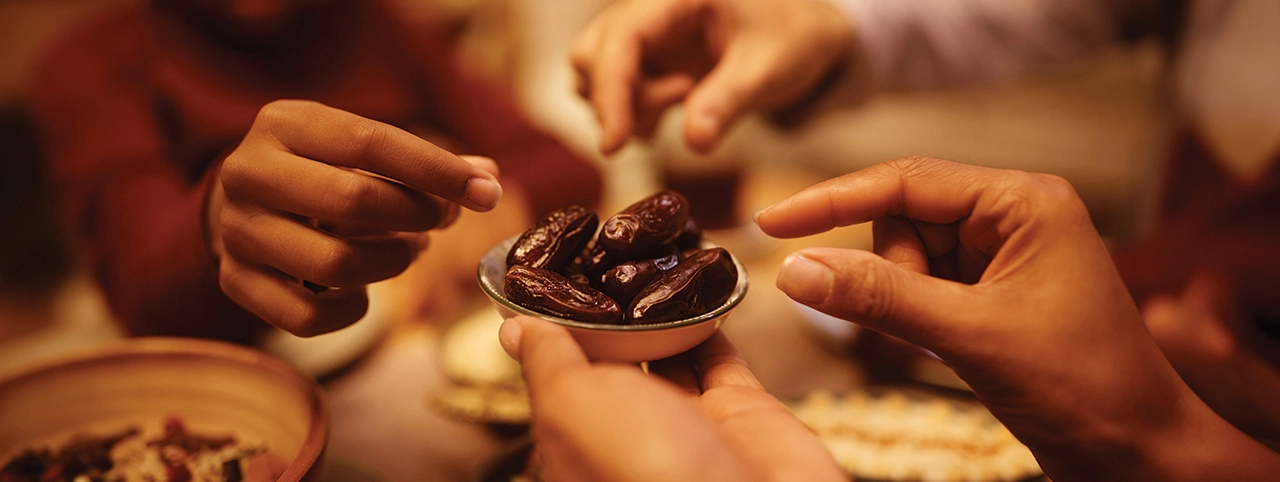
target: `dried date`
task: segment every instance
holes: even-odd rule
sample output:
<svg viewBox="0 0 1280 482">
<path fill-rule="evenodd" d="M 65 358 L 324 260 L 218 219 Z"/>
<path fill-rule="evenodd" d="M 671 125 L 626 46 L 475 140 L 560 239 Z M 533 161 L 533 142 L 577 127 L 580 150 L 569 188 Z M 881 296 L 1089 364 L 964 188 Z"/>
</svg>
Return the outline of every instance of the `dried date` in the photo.
<svg viewBox="0 0 1280 482">
<path fill-rule="evenodd" d="M 644 288 L 630 304 L 626 314 L 626 322 L 631 323 L 659 323 L 677 320 L 707 313 L 724 303 L 732 293 L 737 282 L 738 272 L 727 251 L 722 248 L 713 248 L 695 252 L 673 268 L 664 272 L 655 280 Z"/>
<path fill-rule="evenodd" d="M 595 233 L 598 223 L 597 215 L 584 207 L 573 205 L 556 211 L 544 218 L 536 225 L 523 233 L 513 245 L 507 256 L 507 266 L 519 265 L 561 272 L 582 251 Z"/>
<path fill-rule="evenodd" d="M 505 276 L 504 291 L 509 300 L 531 310 L 567 319 L 586 322 L 618 324 L 622 321 L 622 311 L 618 303 L 607 295 L 591 287 L 572 282 L 567 278 L 552 271 L 519 265 L 510 266 Z"/>
<path fill-rule="evenodd" d="M 661 273 L 670 269 L 677 265 L 681 259 L 681 254 L 674 252 L 663 257 L 622 263 L 605 272 L 603 276 L 601 290 L 610 296 L 622 306 L 628 306 L 643 289 L 659 277 Z"/>
<path fill-rule="evenodd" d="M 663 245 L 671 243 L 679 237 L 690 218 L 688 202 L 683 195 L 671 190 L 665 190 L 634 203 L 606 220 L 597 241 L 598 245 L 611 254 L 627 260 L 643 258 L 655 252 Z"/>
</svg>

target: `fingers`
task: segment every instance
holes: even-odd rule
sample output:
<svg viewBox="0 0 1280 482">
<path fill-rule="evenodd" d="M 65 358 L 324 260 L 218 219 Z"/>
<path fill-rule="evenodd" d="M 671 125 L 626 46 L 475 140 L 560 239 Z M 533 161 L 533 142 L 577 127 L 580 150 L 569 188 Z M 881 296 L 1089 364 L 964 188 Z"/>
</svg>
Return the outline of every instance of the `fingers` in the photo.
<svg viewBox="0 0 1280 482">
<path fill-rule="evenodd" d="M 666 109 L 683 100 L 693 87 L 695 79 L 688 74 L 677 72 L 651 80 L 643 80 L 638 88 L 636 106 L 634 134 L 641 137 L 650 138 L 656 130 Z"/>
<path fill-rule="evenodd" d="M 591 95 L 590 99 L 600 121 L 602 130 L 601 149 L 605 154 L 611 154 L 620 149 L 632 132 L 634 115 L 632 100 L 632 95 L 639 77 L 640 45 L 638 38 L 627 36 L 626 32 L 620 31 L 610 35 L 602 43 L 588 81 Z"/>
<path fill-rule="evenodd" d="M 234 258 L 224 257 L 220 265 L 220 285 L 227 296 L 259 317 L 279 328 L 298 336 L 308 337 L 341 329 L 359 320 L 366 312 L 368 305 L 367 295 L 363 287 L 326 290 L 316 293 L 304 287 L 297 279 L 263 266 L 246 265 Z"/>
<path fill-rule="evenodd" d="M 589 367 L 588 359 L 580 347 L 566 329 L 552 323 L 526 316 L 518 316 L 505 321 L 500 329 L 499 338 L 508 354 L 521 363 L 524 371 L 526 382 L 533 394 L 540 389 L 551 384 L 560 375 Z"/>
<path fill-rule="evenodd" d="M 227 198 L 235 204 L 251 204 L 351 228 L 381 231 L 422 231 L 442 226 L 456 208 L 434 196 L 393 181 L 318 162 L 283 151 L 258 151 L 251 153 L 238 152 L 226 160 L 220 174 Z"/>
<path fill-rule="evenodd" d="M 1195 275 L 1188 282 L 1180 295 L 1155 295 L 1148 298 L 1142 307 L 1142 314 L 1148 330 L 1169 359 L 1177 366 L 1189 359 L 1210 362 L 1221 362 L 1234 355 L 1236 348 L 1231 332 L 1231 318 L 1239 316 L 1237 308 L 1233 305 L 1229 289 L 1219 276 L 1203 272 Z"/>
<path fill-rule="evenodd" d="M 710 151 L 719 141 L 729 126 L 747 111 L 758 106 L 759 100 L 783 73 L 776 68 L 781 62 L 777 57 L 779 53 L 771 44 L 739 42 L 730 46 L 720 61 L 707 75 L 689 96 L 686 107 L 684 123 L 685 139 L 692 148 L 700 152 Z"/>
<path fill-rule="evenodd" d="M 685 352 L 678 355 L 649 363 L 649 373 L 664 378 L 673 383 L 678 390 L 689 398 L 695 398 L 701 395 L 702 391 L 698 375 L 691 352 Z"/>
<path fill-rule="evenodd" d="M 877 255 L 910 271 L 921 273 L 929 273 L 928 256 L 919 234 L 912 223 L 907 219 L 895 216 L 889 216 L 873 220 L 873 250 Z"/>
<path fill-rule="evenodd" d="M 865 251 L 828 248 L 809 248 L 791 255 L 782 264 L 776 282 L 778 287 L 792 299 L 839 318 L 852 321 L 931 349 L 946 341 L 949 333 L 966 322 L 970 313 L 982 313 L 987 304 L 985 299 L 958 283 L 930 277 Z"/>
<path fill-rule="evenodd" d="M 419 236 L 411 233 L 387 236 L 346 237 L 332 235 L 290 218 L 267 214 L 257 215 L 239 209 L 224 209 L 222 215 L 222 234 L 227 254 L 248 263 L 270 266 L 295 278 L 330 287 L 349 287 L 358 286 L 393 277 L 407 268 L 419 251 Z"/>
<path fill-rule="evenodd" d="M 577 76 L 579 94 L 590 101 L 602 128 L 601 151 L 611 155 L 624 145 L 628 137 L 639 131 L 648 131 L 661 110 L 683 98 L 692 86 L 693 76 L 686 74 L 669 76 L 664 73 L 656 78 L 649 78 L 642 68 L 649 60 L 688 56 L 685 40 L 694 41 L 693 33 L 702 8 L 698 2 L 648 0 L 617 3 L 600 15 L 587 27 L 574 44 L 571 57 Z"/>
<path fill-rule="evenodd" d="M 268 103 L 259 113 L 247 141 L 274 141 L 281 148 L 299 156 L 338 166 L 360 169 L 393 179 L 421 191 L 434 194 L 474 210 L 485 211 L 493 208 L 501 196 L 501 188 L 493 174 L 403 130 L 314 102 L 286 100 Z"/>
<path fill-rule="evenodd" d="M 866 222 L 890 215 L 897 215 L 936 224 L 948 224 L 971 214 L 982 190 L 1008 184 L 999 182 L 1000 171 L 986 168 L 927 158 L 904 158 L 882 164 L 816 184 L 757 213 L 757 222 L 766 233 L 778 237 L 795 237 L 811 235 L 838 227 Z"/>
<path fill-rule="evenodd" d="M 459 157 L 463 160 L 491 174 L 496 178 L 500 176 L 500 171 L 499 167 L 495 161 L 489 157 L 474 155 L 460 155 Z"/>
<path fill-rule="evenodd" d="M 722 332 L 716 332 L 712 337 L 695 349 L 696 366 L 700 375 L 700 383 L 704 391 L 726 386 L 735 386 L 755 389 L 763 391 L 763 387 L 748 367 L 745 360 L 736 348 Z"/>
</svg>

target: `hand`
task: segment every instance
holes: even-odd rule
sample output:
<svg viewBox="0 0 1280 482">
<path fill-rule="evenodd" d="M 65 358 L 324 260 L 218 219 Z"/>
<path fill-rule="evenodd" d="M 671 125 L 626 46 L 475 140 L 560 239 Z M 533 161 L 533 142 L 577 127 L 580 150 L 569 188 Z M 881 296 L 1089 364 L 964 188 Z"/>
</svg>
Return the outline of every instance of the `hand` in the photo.
<svg viewBox="0 0 1280 482">
<path fill-rule="evenodd" d="M 1143 305 L 1142 312 L 1148 329 L 1165 355 L 1185 382 L 1217 413 L 1249 435 L 1275 449 L 1280 449 L 1280 374 L 1249 347 L 1243 346 L 1236 332 L 1257 338 L 1256 349 L 1276 349 L 1275 343 L 1250 328 L 1238 305 L 1236 296 L 1224 277 L 1207 272 L 1194 275 L 1180 293 L 1152 295 Z"/>
<path fill-rule="evenodd" d="M 572 61 L 579 75 L 579 92 L 590 101 L 603 127 L 601 150 L 611 155 L 635 132 L 650 130 L 664 109 L 685 99 L 684 135 L 691 148 L 709 152 L 733 122 L 750 109 L 783 109 L 808 95 L 837 64 L 854 36 L 846 16 L 826 0 L 626 0 L 611 5 L 588 26 L 572 48 Z"/>
<path fill-rule="evenodd" d="M 1205 480 L 1211 474 L 1224 480 L 1265 480 L 1276 472 L 1277 457 L 1212 413 L 1181 381 L 1149 335 L 1083 205 L 1067 182 L 1052 176 L 990 169 L 930 159 L 913 158 L 894 161 L 812 186 L 756 215 L 760 226 L 768 234 L 784 237 L 802 236 L 873 220 L 874 252 L 820 248 L 808 249 L 789 256 L 779 272 L 777 285 L 792 298 L 824 312 L 897 337 L 937 353 L 1011 431 L 1029 446 L 1053 480 Z"/>
<path fill-rule="evenodd" d="M 646 375 L 635 366 L 589 363 L 584 353 L 564 328 L 536 318 L 521 316 L 505 321 L 500 331 L 501 344 L 511 356 L 521 362 L 533 409 L 532 432 L 547 481 L 793 481 L 843 481 L 848 480 L 823 445 L 783 404 L 765 392 L 734 347 L 719 333 L 689 353 L 650 364 L 652 375 Z"/>
<path fill-rule="evenodd" d="M 493 208 L 502 194 L 493 162 L 482 158 L 460 158 L 402 130 L 313 102 L 286 100 L 265 105 L 241 144 L 227 157 L 212 189 L 207 210 L 210 249 L 218 257 L 221 288 L 229 297 L 271 324 L 297 335 L 308 336 L 335 330 L 357 321 L 367 310 L 366 284 L 392 277 L 404 270 L 425 245 L 424 231 L 448 225 L 457 215 L 458 205 L 482 212 Z"/>
</svg>

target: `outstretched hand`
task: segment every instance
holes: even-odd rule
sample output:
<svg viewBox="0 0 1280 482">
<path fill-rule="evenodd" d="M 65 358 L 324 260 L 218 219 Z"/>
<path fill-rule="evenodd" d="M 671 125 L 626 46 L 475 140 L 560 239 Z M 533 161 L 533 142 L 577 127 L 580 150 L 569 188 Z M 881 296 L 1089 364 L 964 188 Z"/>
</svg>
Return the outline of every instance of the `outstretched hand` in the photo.
<svg viewBox="0 0 1280 482">
<path fill-rule="evenodd" d="M 403 130 L 314 102 L 286 100 L 265 105 L 241 144 L 226 158 L 211 190 L 206 214 L 210 248 L 219 261 L 220 286 L 230 298 L 273 325 L 297 335 L 308 336 L 340 329 L 359 319 L 367 309 L 366 285 L 400 274 L 426 245 L 425 231 L 449 225 L 456 218 L 459 206 L 478 211 L 493 209 L 502 193 L 495 163 L 485 158 L 461 158 Z"/>
<path fill-rule="evenodd" d="M 650 364 L 652 374 L 645 374 L 636 365 L 592 364 L 565 328 L 531 317 L 520 316 L 505 321 L 500 331 L 501 344 L 511 356 L 521 362 L 533 409 L 532 433 L 548 481 L 741 481 L 766 480 L 843 481 L 847 478 L 821 443 L 783 404 L 765 392 L 734 347 L 721 333 L 688 353 Z"/>
<path fill-rule="evenodd" d="M 572 61 L 578 73 L 579 93 L 590 101 L 602 126 L 601 150 L 609 155 L 619 149 L 631 135 L 643 135 L 652 130 L 662 112 L 675 103 L 685 100 L 684 137 L 692 148 L 709 152 L 737 119 L 752 109 L 783 109 L 807 97 L 840 63 L 854 37 L 847 17 L 826 0 L 625 0 L 612 4 L 581 33 L 572 49 Z"/>
<path fill-rule="evenodd" d="M 925 158 L 895 160 L 818 184 L 758 213 L 757 222 L 766 233 L 782 237 L 803 236 L 863 222 L 873 221 L 874 252 L 823 248 L 805 249 L 787 258 L 776 282 L 790 297 L 826 313 L 887 333 L 939 354 L 1008 428 L 1032 449 L 1053 480 L 1204 480 L 1206 467 L 1228 466 L 1215 476 L 1223 480 L 1266 480 L 1278 457 L 1225 422 L 1194 396 L 1156 346 L 1079 198 L 1067 182 L 1054 176 L 997 170 Z"/>
</svg>

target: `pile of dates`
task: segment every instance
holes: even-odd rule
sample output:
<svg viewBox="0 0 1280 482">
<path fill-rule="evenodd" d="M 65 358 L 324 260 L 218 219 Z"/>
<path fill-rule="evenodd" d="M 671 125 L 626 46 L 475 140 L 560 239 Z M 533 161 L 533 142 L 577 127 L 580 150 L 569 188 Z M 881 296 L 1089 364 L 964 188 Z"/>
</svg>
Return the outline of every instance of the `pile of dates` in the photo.
<svg viewBox="0 0 1280 482">
<path fill-rule="evenodd" d="M 598 219 L 596 214 L 581 206 L 568 206 L 552 213 L 520 236 L 508 253 L 504 292 L 509 300 L 531 310 L 570 320 L 609 324 L 652 324 L 691 318 L 711 311 L 725 303 L 733 292 L 739 274 L 728 252 L 722 248 L 701 249 L 702 231 L 689 215 L 688 201 L 678 192 L 666 190 L 636 202 L 605 221 L 597 236 Z"/>
</svg>

